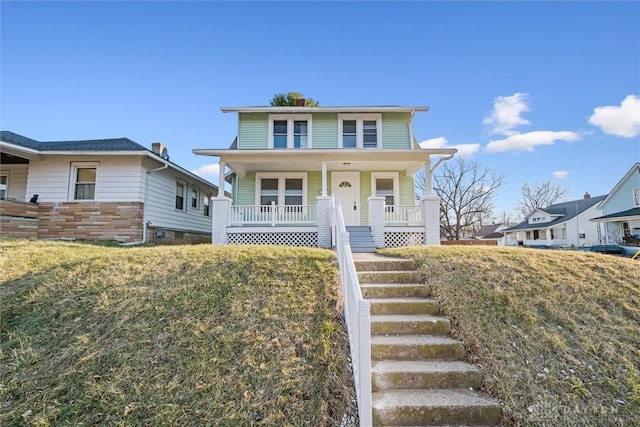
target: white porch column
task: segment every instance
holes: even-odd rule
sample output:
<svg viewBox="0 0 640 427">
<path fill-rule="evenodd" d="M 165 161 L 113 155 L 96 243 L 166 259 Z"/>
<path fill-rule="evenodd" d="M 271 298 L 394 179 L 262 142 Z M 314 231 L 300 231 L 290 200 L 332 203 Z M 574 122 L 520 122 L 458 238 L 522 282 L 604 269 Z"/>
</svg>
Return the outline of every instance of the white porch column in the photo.
<svg viewBox="0 0 640 427">
<path fill-rule="evenodd" d="M 326 198 L 327 194 L 327 165 L 325 161 L 323 161 L 322 164 L 322 191 L 321 196 Z"/>
<path fill-rule="evenodd" d="M 547 242 L 548 245 L 551 245 L 552 243 L 551 235 L 551 231 L 550 229 L 546 229 L 545 232 L 545 238 Z"/>
<path fill-rule="evenodd" d="M 220 198 L 224 198 L 225 196 L 225 190 L 224 192 L 225 184 L 225 172 L 226 162 L 220 161 L 219 164 L 218 190 L 218 194 L 217 197 Z"/>
<path fill-rule="evenodd" d="M 369 226 L 370 226 L 372 235 L 376 248 L 381 248 L 385 246 L 384 232 L 385 220 L 385 197 L 372 196 L 368 198 L 369 218 Z"/>
<path fill-rule="evenodd" d="M 433 184 L 431 166 L 431 164 L 430 155 L 425 162 L 424 166 L 425 170 L 424 176 L 425 182 L 425 196 L 429 196 L 433 195 Z"/>
<path fill-rule="evenodd" d="M 424 244 L 427 245 L 436 246 L 440 245 L 440 205 L 439 207 L 440 199 L 437 195 L 429 195 L 424 197 L 419 201 L 422 209 L 422 216 L 425 229 L 424 234 Z"/>
<path fill-rule="evenodd" d="M 222 191 L 222 195 L 211 199 L 212 223 L 212 244 L 228 244 L 228 239 L 227 228 L 230 221 L 230 215 L 231 199 L 224 196 L 224 191 Z"/>
<path fill-rule="evenodd" d="M 325 196 L 318 196 L 316 199 L 316 223 L 318 232 L 317 243 L 318 247 L 324 248 L 328 248 L 332 247 L 332 235 L 331 212 L 331 197 Z"/>
</svg>

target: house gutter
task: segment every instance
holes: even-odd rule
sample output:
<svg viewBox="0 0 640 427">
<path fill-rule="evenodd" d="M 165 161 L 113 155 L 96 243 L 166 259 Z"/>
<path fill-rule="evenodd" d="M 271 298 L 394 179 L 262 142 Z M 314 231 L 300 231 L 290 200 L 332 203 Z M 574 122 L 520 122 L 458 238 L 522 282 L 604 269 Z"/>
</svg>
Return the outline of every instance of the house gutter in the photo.
<svg viewBox="0 0 640 427">
<path fill-rule="evenodd" d="M 443 157 L 440 157 L 434 166 L 430 168 L 429 159 L 425 165 L 425 174 L 426 194 L 429 196 L 433 195 L 434 192 L 433 187 L 433 173 L 440 163 L 447 161 L 453 158 L 455 152 L 447 155 Z"/>
<path fill-rule="evenodd" d="M 143 230 L 142 239 L 142 243 L 146 243 L 147 239 L 147 213 L 148 195 L 148 191 L 149 177 L 151 173 L 163 170 L 169 167 L 169 163 L 165 163 L 164 165 L 158 168 L 153 169 L 146 171 L 145 178 L 145 191 L 143 209 L 143 224 L 142 232 Z"/>
</svg>

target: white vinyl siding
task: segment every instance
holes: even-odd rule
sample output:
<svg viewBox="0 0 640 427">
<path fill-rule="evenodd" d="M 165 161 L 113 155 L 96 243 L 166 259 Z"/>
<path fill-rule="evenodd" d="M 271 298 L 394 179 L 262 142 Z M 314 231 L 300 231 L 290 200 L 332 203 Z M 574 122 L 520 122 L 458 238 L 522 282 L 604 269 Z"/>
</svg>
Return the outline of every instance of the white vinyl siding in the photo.
<svg viewBox="0 0 640 427">
<path fill-rule="evenodd" d="M 211 216 L 205 216 L 202 204 L 196 209 L 191 209 L 191 188 L 198 187 L 201 193 L 215 193 L 212 188 L 204 187 L 202 183 L 195 181 L 190 177 L 171 168 L 149 173 L 148 190 L 147 221 L 154 227 L 172 229 L 182 231 L 195 231 L 211 233 Z M 186 210 L 175 210 L 176 182 L 183 181 L 188 189 L 185 200 Z M 144 163 L 147 170 L 155 169 L 160 165 L 147 159 Z"/>
<path fill-rule="evenodd" d="M 65 202 L 73 199 L 73 193 L 69 198 L 72 173 L 72 163 L 76 162 L 83 163 L 88 161 L 94 163 L 99 162 L 96 180 L 95 202 L 143 202 L 143 194 L 144 174 L 141 168 L 141 157 L 113 156 L 98 156 L 91 158 L 76 156 L 42 156 L 40 160 L 31 161 L 28 179 L 26 193 L 30 197 L 35 194 L 39 195 L 38 202 Z"/>
<path fill-rule="evenodd" d="M 20 201 L 28 201 L 31 196 L 27 197 L 26 192 L 28 172 L 29 164 L 2 164 L 0 167 L 0 174 L 6 173 L 8 176 L 8 183 L 5 195 L 5 198 Z"/>
</svg>

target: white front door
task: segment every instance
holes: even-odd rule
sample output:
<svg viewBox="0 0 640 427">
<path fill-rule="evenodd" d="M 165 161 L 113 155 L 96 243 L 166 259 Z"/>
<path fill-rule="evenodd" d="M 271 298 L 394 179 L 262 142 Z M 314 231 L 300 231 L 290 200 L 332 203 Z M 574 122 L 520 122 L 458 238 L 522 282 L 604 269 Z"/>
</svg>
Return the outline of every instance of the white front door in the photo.
<svg viewBox="0 0 640 427">
<path fill-rule="evenodd" d="M 359 172 L 331 172 L 331 187 L 333 195 L 341 200 L 342 209 L 345 225 L 360 225 L 360 209 Z"/>
</svg>

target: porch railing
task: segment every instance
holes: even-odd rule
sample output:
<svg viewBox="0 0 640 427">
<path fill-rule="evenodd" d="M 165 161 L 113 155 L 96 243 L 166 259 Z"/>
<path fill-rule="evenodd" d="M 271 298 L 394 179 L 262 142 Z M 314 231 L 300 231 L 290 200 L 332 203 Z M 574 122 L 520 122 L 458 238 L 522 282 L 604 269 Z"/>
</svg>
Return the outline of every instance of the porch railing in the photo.
<svg viewBox="0 0 640 427">
<path fill-rule="evenodd" d="M 355 387 L 358 406 L 360 426 L 372 426 L 372 397 L 371 374 L 371 328 L 370 303 L 363 299 L 349 242 L 349 234 L 346 230 L 343 216 L 340 201 L 332 197 L 332 216 L 331 221 L 339 266 L 341 284 L 344 302 L 344 316 L 348 331 Z"/>
<path fill-rule="evenodd" d="M 277 226 L 275 225 L 316 224 L 316 209 L 315 205 L 276 205 L 272 203 L 271 205 L 231 205 L 230 221 L 231 225 L 243 225 L 248 224 Z"/>
<path fill-rule="evenodd" d="M 385 205 L 385 225 L 397 224 L 408 225 L 415 225 L 417 226 L 422 224 L 422 211 L 421 207 L 412 205 L 408 206 L 398 205 Z"/>
</svg>

